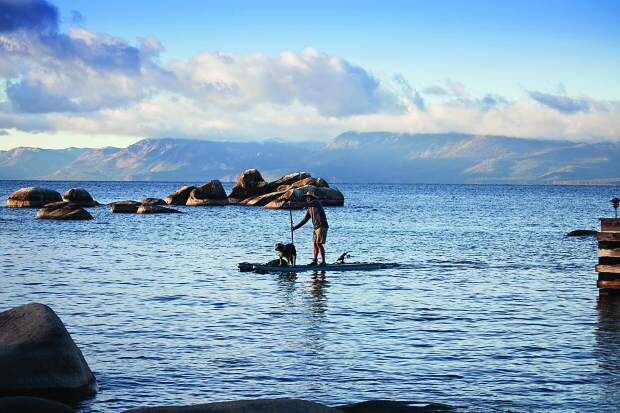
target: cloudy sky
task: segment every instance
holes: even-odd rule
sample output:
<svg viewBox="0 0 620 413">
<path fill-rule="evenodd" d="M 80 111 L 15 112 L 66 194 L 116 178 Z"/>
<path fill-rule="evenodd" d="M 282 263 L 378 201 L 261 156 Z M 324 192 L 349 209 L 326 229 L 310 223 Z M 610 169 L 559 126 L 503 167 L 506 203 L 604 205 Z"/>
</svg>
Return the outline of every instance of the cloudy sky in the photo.
<svg viewBox="0 0 620 413">
<path fill-rule="evenodd" d="M 301 6 L 292 1 L 176 1 L 0 0 L 0 150 L 18 146 L 57 147 L 125 146 L 145 137 L 192 137 L 235 140 L 266 139 L 325 140 L 347 130 L 410 132 L 458 132 L 595 141 L 620 141 L 620 3 L 616 1 L 526 0 L 462 1 L 313 1 Z"/>
</svg>

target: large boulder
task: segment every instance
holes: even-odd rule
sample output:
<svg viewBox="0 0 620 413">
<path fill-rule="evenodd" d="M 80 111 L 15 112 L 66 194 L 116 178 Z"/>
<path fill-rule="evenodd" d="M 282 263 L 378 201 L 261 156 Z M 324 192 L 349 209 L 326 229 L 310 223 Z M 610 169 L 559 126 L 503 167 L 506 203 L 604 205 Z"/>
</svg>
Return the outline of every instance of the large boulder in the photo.
<svg viewBox="0 0 620 413">
<path fill-rule="evenodd" d="M 136 213 L 141 214 L 158 214 L 177 213 L 181 213 L 181 212 L 175 209 L 163 207 L 164 206 L 154 205 L 140 205 L 137 210 Z"/>
<path fill-rule="evenodd" d="M 284 195 L 285 191 L 278 191 L 272 192 L 266 194 L 244 199 L 238 203 L 241 205 L 252 206 L 264 206 L 276 199 Z"/>
<path fill-rule="evenodd" d="M 418 402 L 406 401 L 380 400 L 371 400 L 363 402 L 340 406 L 335 407 L 340 411 L 347 413 L 442 413 L 453 412 L 454 408 L 448 405 L 437 403 Z"/>
<path fill-rule="evenodd" d="M 131 200 L 124 200 L 122 201 L 118 201 L 110 203 L 110 211 L 113 213 L 136 213 L 141 204 L 142 203 Z"/>
<path fill-rule="evenodd" d="M 96 380 L 81 352 L 72 339 L 62 322 L 52 309 L 42 304 L 30 303 L 0 313 L 0 396 L 14 396 L 18 395 L 35 396 L 63 400 L 83 399 L 94 395 L 97 390 Z"/>
<path fill-rule="evenodd" d="M 259 171 L 255 169 L 248 169 L 241 174 L 228 197 L 232 203 L 240 201 L 247 198 L 264 194 L 268 192 L 272 189 L 268 183 L 263 178 Z"/>
<path fill-rule="evenodd" d="M 162 199 L 158 198 L 154 198 L 148 197 L 150 198 L 145 198 L 140 201 L 140 204 L 145 205 L 167 205 L 166 202 Z"/>
<path fill-rule="evenodd" d="M 99 205 L 92 197 L 90 193 L 86 190 L 82 188 L 71 188 L 65 192 L 63 196 L 63 200 L 78 205 L 82 207 L 93 207 Z"/>
<path fill-rule="evenodd" d="M 308 401 L 297 399 L 258 399 L 256 400 L 245 400 L 225 402 L 219 402 L 203 404 L 182 406 L 167 406 L 138 408 L 125 411 L 124 413 L 342 413 L 341 411 L 324 405 Z"/>
<path fill-rule="evenodd" d="M 191 206 L 210 206 L 212 205 L 219 206 L 228 204 L 228 199 L 225 191 L 220 181 L 218 180 L 213 180 L 205 184 L 192 190 L 187 200 L 186 205 Z"/>
<path fill-rule="evenodd" d="M 281 196 L 265 205 L 265 207 L 271 209 L 294 208 L 303 208 L 302 196 L 306 193 L 311 190 L 318 196 L 319 200 L 323 206 L 344 206 L 344 196 L 338 189 L 326 187 L 317 187 L 308 185 L 302 187 L 290 189 Z"/>
<path fill-rule="evenodd" d="M 296 173 L 292 173 L 284 176 L 268 184 L 270 190 L 274 191 L 279 187 L 292 185 L 300 181 L 311 177 L 310 173 L 304 172 L 300 172 Z"/>
<path fill-rule="evenodd" d="M 169 195 L 164 199 L 166 204 L 173 205 L 186 205 L 188 199 L 191 193 L 196 187 L 194 186 L 184 186 Z"/>
<path fill-rule="evenodd" d="M 36 218 L 41 219 L 66 220 L 88 220 L 93 219 L 93 216 L 86 210 L 80 206 L 66 201 L 61 201 L 59 202 L 51 203 L 46 205 L 37 211 Z"/>
<path fill-rule="evenodd" d="M 0 397 L 0 412 L 5 413 L 75 413 L 74 409 L 60 402 L 42 398 L 22 396 L 17 396 L 13 397 Z"/>
<path fill-rule="evenodd" d="M 34 187 L 30 187 L 26 188 L 22 188 L 10 194 L 6 203 L 7 207 L 24 208 L 39 208 L 49 203 L 58 202 L 62 201 L 61 195 L 56 191 L 44 188 Z"/>
</svg>

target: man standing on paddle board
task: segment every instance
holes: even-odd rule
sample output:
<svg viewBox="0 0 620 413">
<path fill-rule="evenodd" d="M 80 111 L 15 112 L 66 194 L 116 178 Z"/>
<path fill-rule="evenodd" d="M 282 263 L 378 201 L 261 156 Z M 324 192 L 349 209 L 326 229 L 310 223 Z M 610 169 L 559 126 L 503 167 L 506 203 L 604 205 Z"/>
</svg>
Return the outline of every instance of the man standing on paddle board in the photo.
<svg viewBox="0 0 620 413">
<path fill-rule="evenodd" d="M 305 201 L 305 206 L 307 210 L 305 217 L 297 225 L 293 226 L 293 230 L 300 228 L 304 225 L 311 219 L 314 227 L 313 234 L 313 259 L 310 265 L 313 266 L 317 266 L 317 257 L 320 251 L 321 261 L 320 265 L 325 265 L 325 255 L 324 244 L 326 241 L 328 226 L 326 215 L 324 209 L 314 191 L 310 190 L 302 196 L 302 200 Z"/>
</svg>

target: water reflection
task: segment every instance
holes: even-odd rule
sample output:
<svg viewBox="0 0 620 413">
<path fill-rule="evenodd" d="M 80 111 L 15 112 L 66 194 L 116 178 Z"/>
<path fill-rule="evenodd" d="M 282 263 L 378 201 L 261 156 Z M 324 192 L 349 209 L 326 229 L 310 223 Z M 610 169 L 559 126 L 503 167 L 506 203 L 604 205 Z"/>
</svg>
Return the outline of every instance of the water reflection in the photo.
<svg viewBox="0 0 620 413">
<path fill-rule="evenodd" d="M 598 324 L 595 331 L 596 347 L 594 352 L 599 366 L 602 370 L 603 376 L 601 389 L 603 401 L 609 405 L 620 406 L 620 395 L 617 390 L 620 383 L 620 294 L 600 294 L 597 302 L 598 318 Z"/>
</svg>

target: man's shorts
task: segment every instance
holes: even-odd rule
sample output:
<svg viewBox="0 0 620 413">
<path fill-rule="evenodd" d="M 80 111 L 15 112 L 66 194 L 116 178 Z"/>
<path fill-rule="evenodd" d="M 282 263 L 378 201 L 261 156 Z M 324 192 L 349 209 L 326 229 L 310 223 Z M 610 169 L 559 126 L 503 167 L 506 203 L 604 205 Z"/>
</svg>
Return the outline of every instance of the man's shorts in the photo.
<svg viewBox="0 0 620 413">
<path fill-rule="evenodd" d="M 326 227 L 318 227 L 320 228 L 315 228 L 313 231 L 313 242 L 320 244 L 324 244 L 326 241 L 327 234 L 328 228 Z"/>
</svg>

